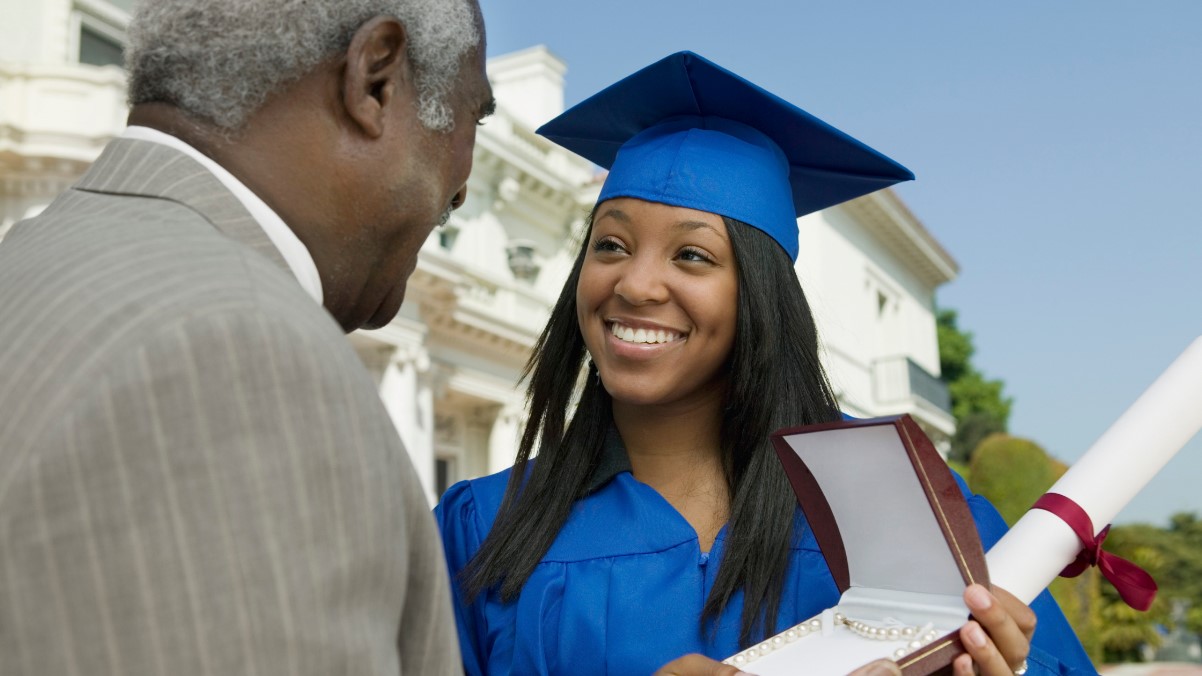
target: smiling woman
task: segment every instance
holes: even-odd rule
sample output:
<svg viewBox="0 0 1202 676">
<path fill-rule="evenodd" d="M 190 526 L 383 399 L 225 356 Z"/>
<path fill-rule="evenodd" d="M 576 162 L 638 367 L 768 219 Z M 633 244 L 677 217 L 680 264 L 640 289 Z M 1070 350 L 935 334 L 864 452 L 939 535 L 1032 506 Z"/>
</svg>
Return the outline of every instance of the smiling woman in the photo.
<svg viewBox="0 0 1202 676">
<path fill-rule="evenodd" d="M 720 410 L 705 410 L 720 404 L 726 363 L 734 338 L 737 292 L 735 259 L 722 217 L 710 213 L 630 198 L 615 198 L 604 203 L 594 221 L 576 292 L 577 317 L 588 351 L 616 408 L 654 406 L 667 413 L 691 408 L 711 419 L 719 418 Z"/>
<path fill-rule="evenodd" d="M 912 177 L 903 167 L 741 78 L 687 51 L 654 64 L 576 106 L 540 129 L 540 133 L 610 169 L 576 262 L 528 365 L 530 416 L 513 470 L 452 486 L 436 509 L 452 574 L 464 662 L 468 674 L 646 674 L 687 652 L 720 659 L 834 604 L 840 596 L 767 439 L 776 428 L 839 419 L 840 412 L 821 365 L 814 321 L 792 265 L 799 250 L 796 217 Z M 1029 611 L 998 602 L 981 625 L 990 636 L 974 656 L 983 674 L 1012 673 L 1027 654 L 1032 623 L 1013 619 Z M 1045 643 L 1067 655 L 1064 672 L 1082 666 L 1079 648 L 1054 605 L 1039 614 L 1050 630 Z M 1060 660 L 1033 649 L 1049 672 L 1061 673 Z M 983 525 L 995 514 L 979 499 L 973 509 Z"/>
</svg>

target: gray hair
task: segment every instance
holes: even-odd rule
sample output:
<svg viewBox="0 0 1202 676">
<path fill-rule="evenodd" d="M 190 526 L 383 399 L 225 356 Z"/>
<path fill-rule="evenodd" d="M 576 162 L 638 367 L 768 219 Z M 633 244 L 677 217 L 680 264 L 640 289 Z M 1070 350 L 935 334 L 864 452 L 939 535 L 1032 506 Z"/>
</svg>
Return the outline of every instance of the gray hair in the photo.
<svg viewBox="0 0 1202 676">
<path fill-rule="evenodd" d="M 268 97 L 312 71 L 319 64 L 347 49 L 356 30 L 373 17 L 384 15 L 397 18 L 407 29 L 409 57 L 415 66 L 419 120 L 430 129 L 448 132 L 454 120 L 447 98 L 457 80 L 461 59 L 470 49 L 482 46 L 475 0 L 141 0 L 128 27 L 129 43 L 126 50 L 130 105 L 162 101 L 215 125 L 227 134 L 236 134 Z"/>
</svg>

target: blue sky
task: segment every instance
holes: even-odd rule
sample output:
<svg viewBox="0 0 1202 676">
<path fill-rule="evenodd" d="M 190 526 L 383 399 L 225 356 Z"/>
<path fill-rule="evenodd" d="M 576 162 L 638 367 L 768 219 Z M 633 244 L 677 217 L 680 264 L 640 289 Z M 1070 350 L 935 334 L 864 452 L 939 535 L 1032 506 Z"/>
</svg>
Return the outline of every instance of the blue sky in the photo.
<svg viewBox="0 0 1202 676">
<path fill-rule="evenodd" d="M 1202 330 L 1202 42 L 1202 1 L 1185 0 L 970 3 L 882 0 L 604 0 L 483 0 L 491 56 L 543 43 L 568 63 L 567 105 L 671 52 L 689 48 L 741 74 L 904 163 L 919 179 L 896 190 L 961 265 L 961 277 L 938 292 L 939 305 L 956 309 L 978 347 L 975 362 L 988 376 L 1002 378 L 1015 402 L 1010 432 L 1036 441 L 1065 462 L 1077 458 Z M 1195 438 L 1117 520 L 1164 522 L 1173 511 L 1202 511 L 1202 438 Z"/>
</svg>

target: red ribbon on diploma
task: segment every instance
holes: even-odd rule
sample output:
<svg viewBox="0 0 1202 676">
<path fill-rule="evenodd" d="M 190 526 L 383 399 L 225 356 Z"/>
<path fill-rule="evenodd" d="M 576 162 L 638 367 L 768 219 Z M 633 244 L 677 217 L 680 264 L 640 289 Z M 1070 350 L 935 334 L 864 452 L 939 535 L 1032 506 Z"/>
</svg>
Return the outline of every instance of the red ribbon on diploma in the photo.
<svg viewBox="0 0 1202 676">
<path fill-rule="evenodd" d="M 1092 566 L 1097 566 L 1104 576 L 1115 588 L 1124 602 L 1134 609 L 1145 611 L 1151 606 L 1157 592 L 1157 584 L 1148 573 L 1133 563 L 1103 550 L 1102 545 L 1110 529 L 1108 524 L 1095 538 L 1092 522 L 1087 513 L 1072 499 L 1056 493 L 1045 493 L 1031 508 L 1045 510 L 1061 518 L 1077 535 L 1083 546 L 1076 559 L 1061 572 L 1062 577 L 1076 577 Z"/>
</svg>

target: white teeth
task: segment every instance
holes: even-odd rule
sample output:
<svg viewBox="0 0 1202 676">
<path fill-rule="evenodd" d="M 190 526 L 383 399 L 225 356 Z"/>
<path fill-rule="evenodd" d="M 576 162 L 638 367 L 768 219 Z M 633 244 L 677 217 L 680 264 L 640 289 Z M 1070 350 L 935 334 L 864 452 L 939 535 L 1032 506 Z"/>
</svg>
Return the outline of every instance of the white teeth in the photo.
<svg viewBox="0 0 1202 676">
<path fill-rule="evenodd" d="M 660 330 L 634 329 L 630 327 L 622 326 L 616 323 L 611 323 L 611 332 L 614 336 L 625 342 L 645 344 L 652 344 L 672 342 L 679 338 L 679 334 L 671 331 Z"/>
</svg>

